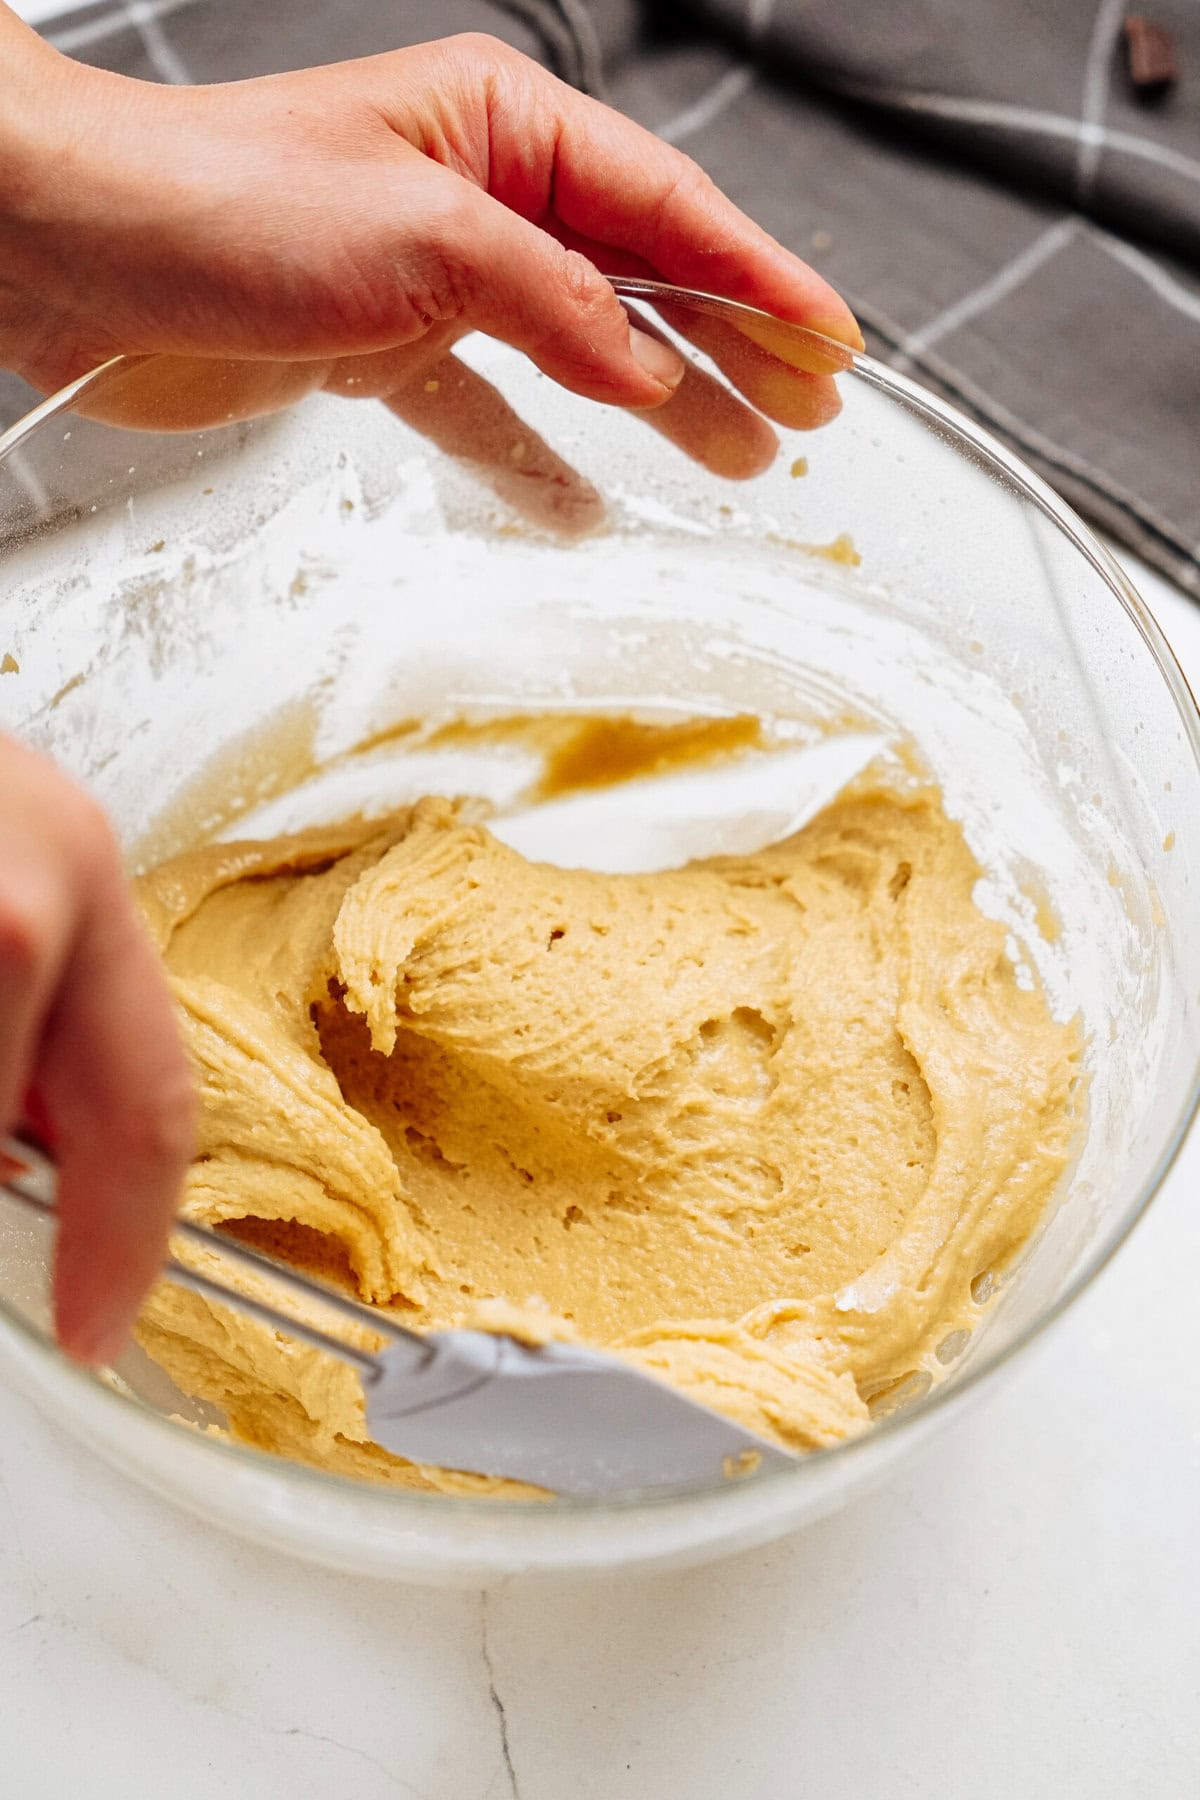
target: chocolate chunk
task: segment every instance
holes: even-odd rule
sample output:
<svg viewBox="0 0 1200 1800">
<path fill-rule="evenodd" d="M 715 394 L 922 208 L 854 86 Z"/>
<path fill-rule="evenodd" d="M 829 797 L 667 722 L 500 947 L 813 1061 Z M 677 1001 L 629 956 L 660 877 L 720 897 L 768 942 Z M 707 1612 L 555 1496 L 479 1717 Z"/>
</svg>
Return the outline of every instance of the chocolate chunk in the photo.
<svg viewBox="0 0 1200 1800">
<path fill-rule="evenodd" d="M 1178 72 L 1173 38 L 1167 30 L 1144 16 L 1132 15 L 1123 22 L 1130 77 L 1139 94 L 1151 95 L 1162 91 L 1177 80 Z"/>
</svg>

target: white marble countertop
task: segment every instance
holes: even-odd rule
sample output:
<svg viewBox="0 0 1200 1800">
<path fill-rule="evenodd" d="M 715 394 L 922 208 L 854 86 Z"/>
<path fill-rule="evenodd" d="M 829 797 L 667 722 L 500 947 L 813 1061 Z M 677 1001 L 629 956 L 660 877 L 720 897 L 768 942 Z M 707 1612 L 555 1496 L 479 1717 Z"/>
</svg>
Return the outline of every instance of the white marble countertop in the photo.
<svg viewBox="0 0 1200 1800">
<path fill-rule="evenodd" d="M 1200 1511 L 1200 1307 L 1186 1282 L 1200 1263 L 1200 1135 L 1196 1135 L 1135 1236 L 1062 1326 L 988 1402 L 947 1428 L 925 1457 L 877 1494 L 788 1542 L 695 1572 L 453 1593 L 389 1586 L 310 1569 L 227 1538 L 178 1514 L 98 1464 L 9 1392 L 0 1393 L 0 1786 L 16 1800 L 133 1800 L 170 1793 L 174 1800 L 321 1800 L 338 1791 L 366 1800 L 705 1800 L 812 1793 L 824 1800 L 945 1800 L 969 1792 L 980 1800 L 1182 1800 L 1200 1769 L 1200 1613 L 1195 1532 Z M 1200 613 L 1144 571 L 1136 572 L 1187 668 L 1200 678 Z"/>
</svg>

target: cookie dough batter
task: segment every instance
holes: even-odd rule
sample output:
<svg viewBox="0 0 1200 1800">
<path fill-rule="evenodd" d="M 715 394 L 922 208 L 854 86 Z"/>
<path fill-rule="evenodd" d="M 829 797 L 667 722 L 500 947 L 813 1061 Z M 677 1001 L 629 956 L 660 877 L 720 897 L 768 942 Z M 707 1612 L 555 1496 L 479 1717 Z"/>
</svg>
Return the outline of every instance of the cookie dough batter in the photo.
<svg viewBox="0 0 1200 1800">
<path fill-rule="evenodd" d="M 621 1353 L 797 1450 L 829 1445 L 862 1429 L 887 1396 L 937 1374 L 939 1347 L 978 1322 L 977 1277 L 1003 1272 L 1034 1230 L 1071 1153 L 1077 1103 L 1079 1029 L 1053 1021 L 1041 990 L 1016 980 L 1001 927 L 973 905 L 977 865 L 934 791 L 844 797 L 793 839 L 758 854 L 645 877 L 568 872 L 526 862 L 442 800 L 427 800 L 385 821 L 201 850 L 166 863 L 140 885 L 141 902 L 170 970 L 200 1088 L 200 1148 L 187 1185 L 186 1212 L 335 1280 L 419 1329 L 482 1323 L 569 1334 Z M 353 1369 L 165 1284 L 146 1310 L 141 1341 L 184 1391 L 218 1404 L 237 1437 L 334 1470 L 429 1490 L 516 1491 L 512 1484 L 410 1465 L 366 1441 L 361 1391 Z"/>
</svg>

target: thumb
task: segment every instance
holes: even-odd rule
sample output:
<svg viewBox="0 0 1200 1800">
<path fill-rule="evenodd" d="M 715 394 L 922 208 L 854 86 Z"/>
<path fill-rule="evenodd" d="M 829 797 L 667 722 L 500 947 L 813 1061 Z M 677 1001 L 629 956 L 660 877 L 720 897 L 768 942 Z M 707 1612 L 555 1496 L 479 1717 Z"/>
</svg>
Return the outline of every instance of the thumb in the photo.
<svg viewBox="0 0 1200 1800">
<path fill-rule="evenodd" d="M 523 351 L 545 373 L 565 388 L 595 400 L 633 408 L 653 408 L 669 398 L 685 374 L 685 360 L 672 346 L 634 327 L 608 281 L 582 253 L 565 248 L 553 237 L 459 177 L 450 177 L 460 187 L 442 254 L 461 274 L 460 292 L 466 296 L 462 321 Z"/>
</svg>

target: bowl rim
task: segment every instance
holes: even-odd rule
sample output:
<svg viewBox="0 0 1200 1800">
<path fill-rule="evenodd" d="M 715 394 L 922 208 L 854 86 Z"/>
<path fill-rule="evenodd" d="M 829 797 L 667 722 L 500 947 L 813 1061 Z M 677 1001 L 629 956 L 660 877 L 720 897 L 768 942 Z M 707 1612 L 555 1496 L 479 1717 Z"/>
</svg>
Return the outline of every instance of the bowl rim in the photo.
<svg viewBox="0 0 1200 1800">
<path fill-rule="evenodd" d="M 725 297 L 642 277 L 613 278 L 613 285 L 623 297 L 666 302 L 738 323 L 761 322 L 776 337 L 782 331 L 828 360 L 836 372 L 852 375 L 933 423 L 960 455 L 967 451 L 993 477 L 999 475 L 1042 513 L 1100 577 L 1137 631 L 1172 700 L 1196 766 L 1200 771 L 1200 709 L 1190 684 L 1154 615 L 1114 556 L 1067 502 L 1017 454 L 956 406 L 864 352 Z M 925 1394 L 875 1422 L 856 1436 L 799 1457 L 795 1468 L 773 1468 L 738 1482 L 737 1487 L 763 1494 L 799 1488 L 809 1465 L 849 1467 L 873 1455 L 868 1446 L 880 1441 L 893 1443 L 980 1390 L 1063 1318 L 1112 1260 L 1146 1212 L 1176 1160 L 1200 1106 L 1200 1057 L 1197 1053 L 1185 1096 L 1150 1171 L 1122 1214 L 1082 1261 L 1064 1288 L 1001 1348 L 989 1355 L 984 1335 L 978 1353 L 951 1382 L 935 1382 Z M 342 1496 L 353 1493 L 380 1515 L 417 1508 L 422 1516 L 542 1519 L 550 1530 L 569 1516 L 585 1520 L 701 1504 L 732 1491 L 731 1483 L 616 1495 L 599 1501 L 554 1497 L 552 1502 L 413 1491 L 329 1472 L 224 1438 L 205 1438 L 212 1455 L 290 1485 Z M 150 358 L 118 355 L 44 398 L 0 435 L 0 466 L 42 427 L 123 372 Z M 147 1429 L 175 1436 L 182 1427 L 91 1371 L 72 1363 L 55 1343 L 0 1301 L 5 1327 L 16 1331 L 78 1391 L 97 1388 L 141 1417 Z M 1002 1286 L 1021 1275 L 1019 1261 Z"/>
</svg>

